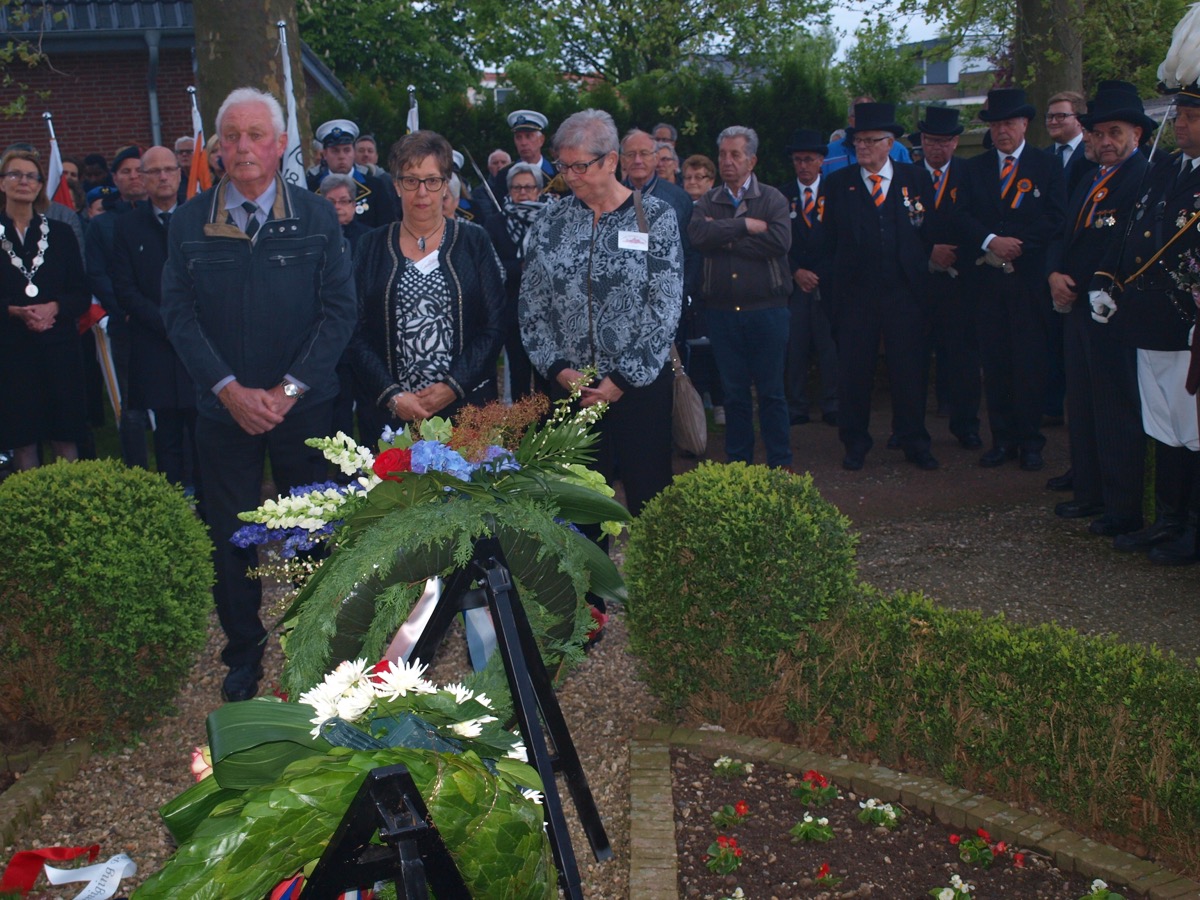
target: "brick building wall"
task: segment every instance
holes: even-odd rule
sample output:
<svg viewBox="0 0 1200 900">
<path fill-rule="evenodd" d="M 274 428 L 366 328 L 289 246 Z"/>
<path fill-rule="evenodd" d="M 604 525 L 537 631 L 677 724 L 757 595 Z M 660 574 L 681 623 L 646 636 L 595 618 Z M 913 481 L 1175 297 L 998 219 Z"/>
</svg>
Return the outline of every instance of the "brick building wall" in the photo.
<svg viewBox="0 0 1200 900">
<path fill-rule="evenodd" d="M 49 138 L 42 112 L 51 111 L 61 153 L 80 157 L 95 151 L 110 159 L 117 148 L 132 143 L 149 146 L 152 140 L 147 81 L 148 51 L 110 54 L 56 52 L 52 58 L 53 67 L 42 65 L 35 69 L 14 71 L 16 77 L 27 84 L 27 113 L 18 119 L 0 119 L 0 148 L 18 140 L 31 143 L 45 154 L 49 149 Z M 190 99 L 185 89 L 194 83 L 190 51 L 185 49 L 162 49 L 159 56 L 158 83 L 158 104 L 164 142 L 171 144 L 177 136 L 191 132 Z M 9 102 L 17 92 L 12 88 L 0 88 L 0 102 Z M 44 100 L 37 95 L 45 90 L 49 94 Z"/>
</svg>

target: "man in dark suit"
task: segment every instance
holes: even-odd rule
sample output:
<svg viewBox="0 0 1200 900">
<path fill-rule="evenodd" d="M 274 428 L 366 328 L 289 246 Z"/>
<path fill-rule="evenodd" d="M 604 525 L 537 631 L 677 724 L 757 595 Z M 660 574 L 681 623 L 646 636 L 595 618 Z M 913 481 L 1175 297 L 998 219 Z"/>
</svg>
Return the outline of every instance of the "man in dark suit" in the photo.
<svg viewBox="0 0 1200 900">
<path fill-rule="evenodd" d="M 1047 325 L 1052 313 L 1046 280 L 1045 255 L 1047 245 L 1062 229 L 1065 202 L 1062 166 L 1048 153 L 1028 145 L 1024 136 L 1035 109 L 1026 102 L 1024 90 L 999 88 L 988 93 L 988 107 L 978 115 L 988 124 L 993 148 L 965 162 L 959 200 L 953 219 L 960 240 L 958 253 L 965 277 L 970 273 L 964 289 L 975 293 L 978 300 L 978 324 L 989 419 L 993 445 L 979 460 L 982 467 L 995 467 L 1019 456 L 1022 469 L 1035 472 L 1043 468 L 1042 450 L 1045 440 L 1040 430 L 1047 351 Z"/>
<path fill-rule="evenodd" d="M 1094 321 L 1083 291 L 1126 232 L 1149 163 L 1138 151 L 1139 142 L 1157 126 L 1145 114 L 1135 86 L 1121 82 L 1106 82 L 1095 98 L 1092 113 L 1083 117 L 1098 166 L 1092 177 L 1080 182 L 1068 203 L 1063 232 L 1048 246 L 1048 278 L 1054 309 L 1064 315 L 1066 383 L 1074 499 L 1057 504 L 1055 514 L 1067 518 L 1099 516 L 1088 527 L 1093 534 L 1111 536 L 1141 529 L 1145 439 L 1142 428 L 1135 349 L 1121 344 L 1111 329 Z"/>
<path fill-rule="evenodd" d="M 360 136 L 356 123 L 343 119 L 335 119 L 322 123 L 315 131 L 315 137 L 322 145 L 321 163 L 306 174 L 309 191 L 318 192 L 326 176 L 332 173 L 350 175 L 355 181 L 357 188 L 354 198 L 356 220 L 372 229 L 396 221 L 399 217 L 398 202 L 392 182 L 388 179 L 377 177 L 356 163 L 355 141 Z"/>
<path fill-rule="evenodd" d="M 156 418 L 153 436 L 157 468 L 175 485 L 189 483 L 188 463 L 195 461 L 195 391 L 193 383 L 167 336 L 161 313 L 161 276 L 167 257 L 167 228 L 175 211 L 181 170 L 173 151 L 165 147 L 152 147 L 141 156 L 141 173 L 148 191 L 148 200 L 115 221 L 111 280 L 120 307 L 128 316 L 130 351 L 128 402 L 137 409 L 150 409 Z"/>
<path fill-rule="evenodd" d="M 930 452 L 930 437 L 924 426 L 928 320 L 925 307 L 930 249 L 921 232 L 933 188 L 929 178 L 921 168 L 889 159 L 889 152 L 903 128 L 896 123 L 893 104 L 863 103 L 855 107 L 855 126 L 850 135 L 858 162 L 833 173 L 827 180 L 824 222 L 826 254 L 831 263 L 833 324 L 838 344 L 839 378 L 839 433 L 845 449 L 844 469 L 860 470 L 873 443 L 869 432 L 870 400 L 881 337 L 885 343 L 892 398 L 895 435 L 908 460 L 923 470 L 934 470 L 940 465 Z"/>
<path fill-rule="evenodd" d="M 971 292 L 963 290 L 963 263 L 959 257 L 959 238 L 954 229 L 953 216 L 958 201 L 964 163 L 953 159 L 963 127 L 959 122 L 959 110 L 931 105 L 918 125 L 923 151 L 923 165 L 933 184 L 932 202 L 927 203 L 927 235 L 933 246 L 930 265 L 929 306 L 932 322 L 931 343 L 937 352 L 938 382 L 945 382 L 950 412 L 950 429 L 964 449 L 977 451 L 981 446 L 978 417 L 981 391 L 979 350 L 976 321 L 977 300 Z"/>
<path fill-rule="evenodd" d="M 1200 211 L 1196 207 L 1200 192 L 1200 85 L 1194 83 L 1177 90 L 1177 112 L 1173 128 L 1179 152 L 1156 160 L 1133 210 L 1134 225 L 1110 264 L 1094 275 L 1089 294 L 1094 320 L 1115 332 L 1116 339 L 1137 349 L 1137 369 L 1144 431 L 1155 441 L 1156 521 L 1147 528 L 1115 537 L 1114 548 L 1124 551 L 1147 551 L 1151 562 L 1164 565 L 1192 565 L 1200 561 L 1197 520 L 1200 515 L 1200 449 L 1195 400 L 1185 390 L 1189 361 L 1188 334 L 1196 318 L 1196 305 L 1190 291 L 1176 283 L 1175 276 L 1185 272 L 1190 259 L 1200 258 Z"/>
<path fill-rule="evenodd" d="M 826 302 L 822 297 L 822 275 L 829 275 L 823 251 L 823 213 L 825 200 L 821 172 L 827 145 L 817 131 L 801 129 L 794 132 L 785 150 L 791 160 L 796 177 L 779 188 L 789 202 L 792 233 L 789 261 L 794 283 L 790 301 L 791 313 L 785 382 L 791 425 L 802 425 L 810 422 L 808 390 L 810 364 L 815 355 L 821 386 L 819 400 L 823 422 L 837 426 L 837 355 Z"/>
</svg>

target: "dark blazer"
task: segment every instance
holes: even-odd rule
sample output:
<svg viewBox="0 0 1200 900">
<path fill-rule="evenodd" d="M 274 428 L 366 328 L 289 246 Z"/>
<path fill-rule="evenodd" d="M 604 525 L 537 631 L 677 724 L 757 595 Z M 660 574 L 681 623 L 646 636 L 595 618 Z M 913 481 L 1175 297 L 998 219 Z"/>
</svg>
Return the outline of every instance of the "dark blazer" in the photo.
<svg viewBox="0 0 1200 900">
<path fill-rule="evenodd" d="M 1095 162 L 1087 159 L 1084 150 L 1084 142 L 1081 140 L 1072 153 L 1066 165 L 1063 169 L 1066 197 L 1069 199 L 1073 197 L 1076 189 L 1081 182 L 1085 181 L 1090 183 L 1098 166 Z M 1051 156 L 1057 159 L 1056 150 L 1057 145 L 1053 143 L 1044 148 Z"/>
<path fill-rule="evenodd" d="M 28 282 L 4 255 L 0 259 L 0 348 L 15 345 L 38 347 L 48 344 L 79 341 L 75 320 L 87 311 L 90 299 L 81 253 L 72 229 L 63 222 L 48 219 L 48 247 L 44 255 L 44 261 L 35 274 L 34 283 L 39 289 L 38 297 L 30 298 L 25 292 Z M 17 234 L 11 221 L 0 205 L 0 224 L 4 224 L 7 239 L 12 242 L 16 254 L 28 270 L 38 252 L 37 243 L 40 238 L 40 216 L 35 216 L 22 241 Z M 9 315 L 9 307 L 26 306 L 43 303 L 53 299 L 59 303 L 59 313 L 52 327 L 44 332 L 32 332 L 17 318 Z M 20 389 L 15 385 L 5 385 L 8 390 Z"/>
<path fill-rule="evenodd" d="M 399 203 L 393 183 L 389 180 L 365 173 L 356 166 L 350 174 L 360 186 L 361 197 L 356 197 L 357 203 L 355 220 L 372 229 L 382 226 L 399 219 Z M 306 175 L 309 191 L 318 192 L 322 180 L 330 173 L 323 163 L 315 174 L 310 173 Z"/>
<path fill-rule="evenodd" d="M 959 245 L 960 270 L 965 274 L 975 269 L 975 260 L 984 253 L 982 244 L 989 234 L 1018 238 L 1023 242 L 1022 253 L 1012 264 L 1029 291 L 1042 292 L 1048 290 L 1045 280 L 1045 248 L 1062 230 L 1066 204 L 1063 168 L 1053 156 L 1026 143 L 1018 160 L 1016 178 L 1008 196 L 1002 200 L 1000 193 L 1000 158 L 995 148 L 963 162 L 963 173 L 958 203 L 953 214 L 955 227 L 960 236 Z M 1029 186 L 1015 209 L 1012 205 L 1017 190 L 1024 184 Z"/>
<path fill-rule="evenodd" d="M 195 389 L 192 379 L 169 341 L 161 313 L 162 273 L 167 257 L 167 232 L 157 217 L 157 210 L 148 202 L 117 219 L 114 226 L 111 266 L 113 288 L 120 308 L 129 318 L 128 325 L 130 338 L 129 405 L 137 409 L 183 409 L 195 407 Z"/>
<path fill-rule="evenodd" d="M 881 215 L 893 216 L 899 268 L 909 289 L 923 301 L 926 293 L 930 245 L 924 234 L 924 223 L 932 193 L 932 183 L 923 168 L 893 161 L 893 176 L 884 206 L 877 211 L 862 179 L 861 168 L 857 163 L 830 174 L 825 191 L 824 238 L 825 251 L 831 265 L 834 310 L 841 306 L 865 301 L 870 297 L 869 289 L 877 283 L 876 268 L 870 262 L 879 249 L 879 224 Z M 918 206 L 926 207 L 923 214 L 918 210 Z M 906 192 L 909 205 L 905 206 L 904 199 Z"/>
<path fill-rule="evenodd" d="M 1100 265 L 1091 285 L 1092 290 L 1109 290 L 1118 308 L 1106 324 L 1123 343 L 1145 349 L 1169 351 L 1187 350 L 1187 333 L 1195 319 L 1196 305 L 1188 292 L 1179 290 L 1170 275 L 1179 269 L 1185 252 L 1200 255 L 1200 233 L 1193 218 L 1200 211 L 1195 207 L 1200 200 L 1200 170 L 1194 168 L 1180 179 L 1180 155 L 1176 153 L 1159 159 L 1146 176 L 1146 184 L 1139 189 L 1133 213 L 1133 225 L 1124 241 L 1115 243 L 1107 259 Z"/>
<path fill-rule="evenodd" d="M 788 255 L 791 273 L 801 268 L 812 271 L 824 282 L 829 273 L 828 261 L 823 252 L 824 229 L 823 214 L 827 177 L 821 176 L 817 181 L 816 207 L 811 217 L 811 226 L 805 223 L 802 213 L 803 206 L 802 189 L 795 177 L 778 188 L 788 201 L 792 235 L 792 240 Z"/>
<path fill-rule="evenodd" d="M 930 201 L 926 203 L 925 235 L 930 244 L 944 244 L 959 245 L 962 237 L 955 229 L 954 215 L 961 198 L 961 187 L 964 175 L 965 160 L 957 157 L 952 157 L 943 171 L 943 187 L 937 194 L 933 194 L 932 175 L 930 185 Z M 974 258 L 968 250 L 964 257 L 964 248 L 959 247 L 960 267 L 964 258 L 968 258 L 973 264 Z M 921 168 L 930 174 L 923 164 Z"/>
<path fill-rule="evenodd" d="M 1102 187 L 1103 198 L 1096 204 L 1091 227 L 1086 224 L 1092 210 L 1091 191 L 1099 167 L 1095 167 L 1078 184 L 1067 207 L 1063 230 L 1047 247 L 1047 273 L 1060 272 L 1072 278 L 1079 294 L 1075 307 L 1078 312 L 1090 310 L 1086 294 L 1094 274 L 1111 254 L 1112 248 L 1120 243 L 1128 227 L 1130 214 L 1139 194 L 1143 178 L 1149 166 L 1144 156 L 1136 152 L 1119 167 Z"/>
</svg>

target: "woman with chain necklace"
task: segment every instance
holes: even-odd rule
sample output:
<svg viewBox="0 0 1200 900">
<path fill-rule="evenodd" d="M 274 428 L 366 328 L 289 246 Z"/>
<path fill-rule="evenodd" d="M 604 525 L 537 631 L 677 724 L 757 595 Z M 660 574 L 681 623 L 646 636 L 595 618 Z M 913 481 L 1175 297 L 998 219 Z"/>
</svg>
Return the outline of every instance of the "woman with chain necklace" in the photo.
<svg viewBox="0 0 1200 900">
<path fill-rule="evenodd" d="M 86 429 L 83 361 L 76 321 L 90 303 L 80 250 L 70 226 L 44 216 L 48 203 L 42 166 L 36 152 L 11 149 L 0 158 L 0 191 L 5 199 L 0 217 L 0 386 L 0 448 L 14 448 L 14 462 L 20 471 L 38 466 L 39 443 L 48 439 L 58 458 L 77 460 L 77 444 Z"/>
<path fill-rule="evenodd" d="M 485 403 L 496 398 L 496 366 L 503 335 L 504 284 L 499 262 L 483 227 L 459 219 L 444 217 L 442 204 L 450 181 L 453 155 L 448 141 L 432 131 L 418 131 L 404 137 L 392 148 L 389 164 L 401 202 L 402 220 L 375 230 L 359 240 L 355 256 L 355 275 L 359 304 L 359 325 L 348 352 L 361 388 L 376 400 L 379 427 L 418 421 L 435 415 L 449 417 L 465 405 Z"/>
</svg>

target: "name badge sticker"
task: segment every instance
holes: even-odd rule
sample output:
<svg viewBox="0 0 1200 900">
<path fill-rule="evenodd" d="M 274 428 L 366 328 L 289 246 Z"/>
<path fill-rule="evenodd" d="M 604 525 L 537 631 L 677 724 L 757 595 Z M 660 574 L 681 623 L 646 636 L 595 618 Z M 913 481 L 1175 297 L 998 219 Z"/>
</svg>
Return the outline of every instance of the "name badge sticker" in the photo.
<svg viewBox="0 0 1200 900">
<path fill-rule="evenodd" d="M 439 260 L 439 252 L 435 251 L 420 260 L 413 263 L 418 272 L 422 275 L 428 275 L 437 268 Z"/>
<path fill-rule="evenodd" d="M 633 231 L 620 231 L 618 237 L 618 249 L 629 250 L 648 251 L 648 233 Z"/>
</svg>

